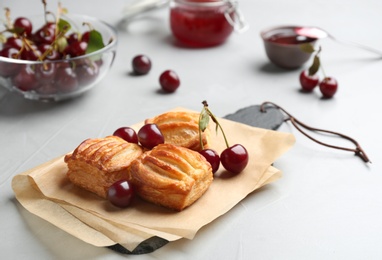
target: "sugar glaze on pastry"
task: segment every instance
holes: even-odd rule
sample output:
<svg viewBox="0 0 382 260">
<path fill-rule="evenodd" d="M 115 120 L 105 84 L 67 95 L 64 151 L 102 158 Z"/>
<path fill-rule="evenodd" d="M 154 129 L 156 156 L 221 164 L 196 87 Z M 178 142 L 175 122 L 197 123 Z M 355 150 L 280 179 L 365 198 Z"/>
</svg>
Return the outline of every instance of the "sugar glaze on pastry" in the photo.
<svg viewBox="0 0 382 260">
<path fill-rule="evenodd" d="M 213 177 L 211 166 L 203 156 L 197 152 L 190 149 L 169 144 L 160 144 L 151 150 L 146 152 L 137 159 L 133 161 L 130 167 L 130 180 L 133 184 L 136 193 L 145 200 L 175 210 L 180 211 L 192 204 L 204 194 L 211 184 Z"/>
<path fill-rule="evenodd" d="M 116 181 L 129 178 L 129 173 L 128 169 L 132 161 L 138 158 L 143 152 L 142 148 L 138 145 L 134 143 L 129 143 L 122 139 L 116 136 L 109 136 L 104 138 L 88 139 L 84 141 L 71 153 L 66 155 L 64 159 L 67 164 L 68 168 L 67 176 L 72 183 L 94 193 L 103 198 L 107 198 L 107 189 Z"/>
</svg>

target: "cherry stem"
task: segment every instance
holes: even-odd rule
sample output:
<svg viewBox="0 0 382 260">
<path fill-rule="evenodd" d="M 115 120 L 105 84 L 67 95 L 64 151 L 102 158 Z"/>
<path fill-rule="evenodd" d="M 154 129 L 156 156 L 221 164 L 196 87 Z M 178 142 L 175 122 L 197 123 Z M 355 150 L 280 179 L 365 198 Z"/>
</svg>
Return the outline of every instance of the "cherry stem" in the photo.
<svg viewBox="0 0 382 260">
<path fill-rule="evenodd" d="M 13 29 L 13 26 L 11 20 L 11 13 L 9 8 L 5 8 L 6 23 L 8 28 L 9 29 Z"/>
<path fill-rule="evenodd" d="M 322 73 L 324 77 L 325 78 L 326 78 L 326 74 L 323 65 L 322 67 L 322 62 L 320 58 L 320 68 Z M 319 55 L 321 51 L 321 47 L 320 45 L 319 50 L 317 54 L 318 55 Z"/>
<path fill-rule="evenodd" d="M 228 148 L 230 147 L 224 131 L 222 127 L 219 122 L 215 116 L 210 110 L 208 107 L 208 105 L 207 101 L 203 101 L 202 103 L 204 107 L 203 106 L 203 110 L 207 112 L 207 113 L 213 121 L 221 131 L 223 135 L 224 140 L 227 147 Z M 201 139 L 201 135 L 199 135 L 200 141 L 202 143 Z M 200 132 L 200 128 L 199 126 L 199 130 Z M 203 144 L 202 147 L 203 149 Z"/>
<path fill-rule="evenodd" d="M 199 125 L 198 129 L 199 135 L 199 141 L 201 148 L 201 150 L 204 150 L 204 145 L 202 139 L 202 131 L 200 126 L 201 116 L 202 118 L 202 113 L 200 113 L 199 118 Z"/>
<path fill-rule="evenodd" d="M 46 0 L 42 0 L 42 1 L 44 12 L 45 23 L 47 23 L 47 16 L 46 18 L 47 10 L 47 5 Z"/>
<path fill-rule="evenodd" d="M 46 56 L 52 51 L 52 49 L 56 49 L 55 48 L 54 46 L 58 44 L 57 43 L 60 39 L 61 37 L 65 37 L 64 36 L 67 31 L 67 27 L 65 26 L 64 25 L 63 31 L 58 32 L 57 36 L 56 34 L 55 40 L 49 45 L 53 48 L 51 49 L 46 50 L 41 56 L 41 60 L 45 60 Z"/>
<path fill-rule="evenodd" d="M 43 60 L 41 56 L 39 56 L 36 49 L 31 45 L 29 40 L 25 38 L 22 38 L 23 44 L 24 42 L 22 49 L 21 48 L 20 53 L 22 52 L 23 48 L 27 47 L 26 48 L 27 50 L 31 50 L 37 57 L 38 55 L 38 60 L 41 61 Z"/>
<path fill-rule="evenodd" d="M 359 156 L 363 161 L 367 163 L 367 162 L 371 163 L 368 157 L 362 148 L 356 140 L 346 135 L 336 132 L 328 130 L 321 129 L 309 126 L 302 122 L 297 119 L 289 113 L 284 109 L 274 103 L 266 101 L 261 104 L 260 109 L 261 112 L 266 112 L 266 105 L 271 105 L 275 107 L 285 113 L 288 117 L 283 121 L 291 121 L 292 125 L 299 131 L 304 135 L 315 142 L 321 145 L 332 148 L 337 149 L 354 152 L 356 156 Z M 340 137 L 348 140 L 353 143 L 356 147 L 355 149 L 351 148 L 342 147 L 328 144 L 320 141 L 316 139 L 309 135 L 300 128 L 300 126 L 308 130 L 315 132 L 321 132 L 336 135 Z"/>
<path fill-rule="evenodd" d="M 91 23 L 87 22 L 83 22 L 82 26 L 83 24 L 83 26 L 87 26 L 89 31 L 95 30 L 94 29 L 94 28 Z"/>
</svg>

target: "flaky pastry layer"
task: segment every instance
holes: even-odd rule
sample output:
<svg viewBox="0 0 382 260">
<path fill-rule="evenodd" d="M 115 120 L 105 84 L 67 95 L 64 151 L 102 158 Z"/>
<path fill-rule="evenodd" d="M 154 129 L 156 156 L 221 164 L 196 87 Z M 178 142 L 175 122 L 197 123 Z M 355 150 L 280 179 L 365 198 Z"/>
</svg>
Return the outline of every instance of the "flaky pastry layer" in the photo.
<svg viewBox="0 0 382 260">
<path fill-rule="evenodd" d="M 133 143 L 129 143 L 122 139 L 116 136 L 109 136 L 104 138 L 88 139 L 84 141 L 71 153 L 66 155 L 64 159 L 68 166 L 67 176 L 72 183 L 94 193 L 103 198 L 107 198 L 107 189 L 115 182 L 122 179 L 129 179 L 129 173 L 128 169 L 132 161 L 138 158 L 143 152 L 142 148 L 138 145 Z"/>
<path fill-rule="evenodd" d="M 169 144 L 162 144 L 157 146 L 150 151 L 145 152 L 142 156 L 132 162 L 130 169 L 130 180 L 139 196 L 148 201 L 175 210 L 180 211 L 192 204 L 204 194 L 209 187 L 213 179 L 211 166 L 202 155 L 197 152 L 190 149 Z"/>
</svg>

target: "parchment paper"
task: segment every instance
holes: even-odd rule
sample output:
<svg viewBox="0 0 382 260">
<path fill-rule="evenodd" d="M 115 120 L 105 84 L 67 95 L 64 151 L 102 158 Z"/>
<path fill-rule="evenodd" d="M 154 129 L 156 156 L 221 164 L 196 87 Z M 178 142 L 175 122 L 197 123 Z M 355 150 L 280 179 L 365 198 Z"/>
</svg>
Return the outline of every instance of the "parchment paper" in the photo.
<svg viewBox="0 0 382 260">
<path fill-rule="evenodd" d="M 119 244 L 132 252 L 141 242 L 156 236 L 171 241 L 183 238 L 193 239 L 199 229 L 227 212 L 250 193 L 259 188 L 276 180 L 282 176 L 281 171 L 271 166 L 274 161 L 294 145 L 295 139 L 292 134 L 252 127 L 224 119 L 219 119 L 231 145 L 239 143 L 245 146 L 249 154 L 249 163 L 245 170 L 236 176 L 227 172 L 221 167 L 215 175 L 214 181 L 206 193 L 192 205 L 181 212 L 177 212 L 136 199 L 131 207 L 124 209 L 120 209 L 113 206 L 105 200 L 70 183 L 66 177 L 67 167 L 62 156 L 14 177 L 12 184 L 17 200 L 28 210 L 78 238 L 95 246 L 108 246 Z M 220 152 L 226 147 L 221 132 L 212 134 L 212 147 Z M 138 130 L 143 122 L 132 126 Z"/>
</svg>

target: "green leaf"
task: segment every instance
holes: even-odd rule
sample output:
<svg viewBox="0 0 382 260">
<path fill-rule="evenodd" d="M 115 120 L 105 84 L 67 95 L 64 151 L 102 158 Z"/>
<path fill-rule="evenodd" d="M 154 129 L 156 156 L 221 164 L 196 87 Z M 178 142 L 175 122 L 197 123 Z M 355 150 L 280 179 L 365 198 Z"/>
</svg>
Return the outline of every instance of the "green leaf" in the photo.
<svg viewBox="0 0 382 260">
<path fill-rule="evenodd" d="M 14 27 L 14 28 L 7 30 L 11 33 L 14 33 L 18 35 L 21 35 L 24 31 L 26 29 L 19 27 Z"/>
<path fill-rule="evenodd" d="M 88 46 L 86 52 L 86 54 L 91 53 L 103 48 L 105 46 L 103 40 L 102 36 L 99 32 L 95 30 L 91 30 L 89 35 L 89 39 Z"/>
<path fill-rule="evenodd" d="M 68 31 L 71 29 L 71 24 L 65 20 L 63 19 L 59 19 L 59 21 L 57 25 L 58 27 L 58 31 L 63 33 L 63 35 Z"/>
<path fill-rule="evenodd" d="M 320 67 L 320 60 L 317 54 L 316 56 L 315 54 L 312 65 L 310 66 L 308 71 L 310 76 L 311 76 L 317 73 Z"/>
<path fill-rule="evenodd" d="M 314 46 L 312 44 L 308 43 L 303 43 L 305 44 L 301 44 L 300 49 L 305 52 L 307 53 L 311 53 L 315 52 Z"/>
<path fill-rule="evenodd" d="M 209 123 L 209 119 L 210 119 L 209 115 L 205 109 L 203 109 L 201 113 L 201 115 L 199 123 L 199 127 L 202 132 L 204 132 L 206 129 Z"/>
</svg>

